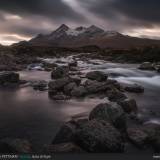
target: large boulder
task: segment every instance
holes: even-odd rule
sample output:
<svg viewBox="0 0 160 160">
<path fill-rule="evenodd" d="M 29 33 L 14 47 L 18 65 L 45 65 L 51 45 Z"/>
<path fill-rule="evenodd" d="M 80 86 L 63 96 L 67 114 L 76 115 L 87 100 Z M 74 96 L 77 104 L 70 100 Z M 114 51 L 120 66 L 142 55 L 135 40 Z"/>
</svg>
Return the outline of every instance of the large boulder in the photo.
<svg viewBox="0 0 160 160">
<path fill-rule="evenodd" d="M 4 85 L 8 83 L 18 83 L 19 81 L 19 74 L 14 72 L 6 71 L 2 72 L 0 72 L 0 85 Z"/>
<path fill-rule="evenodd" d="M 139 93 L 143 93 L 144 92 L 144 88 L 141 86 L 137 84 L 132 84 L 134 85 L 129 85 L 124 88 L 127 92 Z"/>
<path fill-rule="evenodd" d="M 126 99 L 124 100 L 119 102 L 119 105 L 121 105 L 123 109 L 126 113 L 131 113 L 132 112 L 137 113 L 138 109 L 136 101 L 133 99 Z"/>
<path fill-rule="evenodd" d="M 74 135 L 76 131 L 77 126 L 76 125 L 75 123 L 68 121 L 70 122 L 66 122 L 60 129 L 56 135 L 53 141 L 52 140 L 52 144 L 57 144 L 64 143 L 73 142 L 74 140 Z"/>
<path fill-rule="evenodd" d="M 77 129 L 81 127 L 84 124 L 88 122 L 88 119 L 84 118 L 76 118 L 74 119 L 73 119 L 67 122 L 63 125 L 62 126 L 57 133 L 53 141 L 52 142 L 53 145 L 58 144 L 65 143 L 74 142 L 74 137 Z"/>
<path fill-rule="evenodd" d="M 84 86 L 78 86 L 80 87 L 76 87 L 71 91 L 71 95 L 75 97 L 84 97 L 87 93 L 87 91 Z"/>
<path fill-rule="evenodd" d="M 88 152 L 99 153 L 119 152 L 123 152 L 124 148 L 124 144 L 121 137 L 120 133 L 111 125 L 105 121 L 99 120 L 92 120 L 90 121 L 79 128 L 76 132 L 75 137 L 75 141 L 80 147 Z"/>
<path fill-rule="evenodd" d="M 31 142 L 26 141 L 28 140 L 21 139 L 17 139 L 5 138 L 6 139 L 1 139 L 0 142 L 0 153 L 6 153 L 19 154 L 23 154 L 28 153 L 28 154 L 32 152 L 32 147 L 30 143 Z"/>
<path fill-rule="evenodd" d="M 145 62 L 141 64 L 138 68 L 142 70 L 155 70 L 154 65 L 152 63 L 148 62 Z"/>
<path fill-rule="evenodd" d="M 102 82 L 102 81 L 106 81 L 108 77 L 108 75 L 100 71 L 93 71 L 91 72 L 90 72 L 86 74 L 86 78 L 91 79 L 89 80 L 94 80 Z"/>
<path fill-rule="evenodd" d="M 89 116 L 90 121 L 91 120 L 95 119 L 99 120 L 103 120 L 109 122 L 115 126 L 117 128 L 121 130 L 126 130 L 126 116 L 122 108 L 118 104 L 114 103 L 104 103 L 97 105 L 91 112 Z"/>
<path fill-rule="evenodd" d="M 67 66 L 58 66 L 60 67 L 56 67 L 51 73 L 51 78 L 53 79 L 57 79 L 66 77 L 69 73 L 69 70 Z"/>
</svg>

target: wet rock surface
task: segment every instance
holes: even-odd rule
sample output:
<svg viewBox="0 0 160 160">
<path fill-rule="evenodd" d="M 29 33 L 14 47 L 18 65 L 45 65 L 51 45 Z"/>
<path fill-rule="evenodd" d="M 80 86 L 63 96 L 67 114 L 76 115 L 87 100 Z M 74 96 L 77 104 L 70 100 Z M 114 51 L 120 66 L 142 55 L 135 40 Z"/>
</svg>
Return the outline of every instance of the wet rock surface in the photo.
<svg viewBox="0 0 160 160">
<path fill-rule="evenodd" d="M 123 148 L 124 148 L 122 139 L 120 133 L 112 126 L 108 123 L 104 121 L 90 120 L 92 121 L 90 121 L 77 130 L 76 135 L 76 142 L 83 148 L 89 152 L 97 153 L 98 152 L 102 153 L 105 152 L 105 153 L 110 152 L 123 152 Z"/>
<path fill-rule="evenodd" d="M 124 112 L 122 108 L 118 104 L 114 103 L 103 103 L 105 104 L 100 104 L 93 109 L 90 114 L 89 117 L 90 120 L 94 119 L 103 120 L 109 122 L 115 126 L 115 127 L 120 129 L 121 130 L 125 130 L 126 128 L 126 117 Z"/>
<path fill-rule="evenodd" d="M 119 102 L 119 105 L 121 105 L 123 109 L 126 113 L 131 113 L 132 112 L 137 113 L 138 109 L 136 102 L 134 99 L 126 99 L 123 101 Z"/>
</svg>

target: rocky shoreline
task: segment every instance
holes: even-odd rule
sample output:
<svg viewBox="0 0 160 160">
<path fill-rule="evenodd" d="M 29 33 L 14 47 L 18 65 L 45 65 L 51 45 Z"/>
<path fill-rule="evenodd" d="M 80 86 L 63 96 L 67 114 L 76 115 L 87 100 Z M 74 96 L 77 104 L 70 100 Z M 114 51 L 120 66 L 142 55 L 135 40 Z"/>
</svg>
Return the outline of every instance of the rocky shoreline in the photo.
<svg viewBox="0 0 160 160">
<path fill-rule="evenodd" d="M 76 59 L 66 65 L 59 66 L 55 64 L 51 64 L 42 62 L 46 69 L 46 71 L 51 71 L 51 81 L 41 81 L 29 82 L 28 85 L 32 86 L 34 90 L 46 91 L 47 89 L 49 98 L 55 101 L 64 101 L 75 98 L 78 99 L 82 99 L 86 97 L 92 96 L 92 98 L 97 97 L 106 97 L 109 101 L 98 105 L 91 111 L 87 117 L 74 118 L 64 124 L 60 129 L 50 145 L 44 145 L 44 150 L 41 152 L 48 153 L 74 153 L 89 152 L 96 153 L 127 152 L 128 143 L 132 143 L 137 149 L 152 148 L 156 152 L 160 152 L 160 126 L 157 124 L 147 123 L 149 124 L 143 124 L 138 116 L 138 107 L 135 99 L 128 98 L 127 93 L 129 92 L 137 94 L 142 94 L 145 92 L 145 88 L 137 84 L 131 85 L 122 85 L 117 81 L 110 78 L 110 76 L 100 71 L 92 71 L 85 74 L 79 70 Z M 32 152 L 31 145 L 28 141 L 21 139 L 2 139 L 0 142 L 0 152 L 7 153 L 5 152 L 16 153 L 28 153 Z M 28 83 L 27 81 L 21 81 L 18 73 L 12 72 L 4 71 L 0 73 L 0 87 L 20 86 Z"/>
</svg>

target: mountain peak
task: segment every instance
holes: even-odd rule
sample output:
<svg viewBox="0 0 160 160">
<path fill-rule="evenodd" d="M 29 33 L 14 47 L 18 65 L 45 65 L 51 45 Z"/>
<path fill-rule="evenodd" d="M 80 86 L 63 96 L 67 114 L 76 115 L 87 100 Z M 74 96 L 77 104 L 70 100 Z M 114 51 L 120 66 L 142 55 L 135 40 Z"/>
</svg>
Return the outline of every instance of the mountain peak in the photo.
<svg viewBox="0 0 160 160">
<path fill-rule="evenodd" d="M 63 24 L 55 31 L 67 31 L 69 28 L 67 25 Z"/>
<path fill-rule="evenodd" d="M 89 31 L 92 32 L 104 32 L 104 30 L 94 25 L 92 25 L 86 29 Z"/>
</svg>

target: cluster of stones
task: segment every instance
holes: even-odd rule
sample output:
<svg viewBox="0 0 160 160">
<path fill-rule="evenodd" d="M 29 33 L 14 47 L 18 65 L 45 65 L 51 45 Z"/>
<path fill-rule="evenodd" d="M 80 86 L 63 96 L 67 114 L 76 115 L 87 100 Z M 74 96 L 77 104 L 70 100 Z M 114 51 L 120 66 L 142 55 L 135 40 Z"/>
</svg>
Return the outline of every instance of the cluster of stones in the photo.
<svg viewBox="0 0 160 160">
<path fill-rule="evenodd" d="M 87 73 L 84 79 L 81 79 L 78 75 L 74 76 L 70 73 L 74 70 L 73 69 L 77 71 L 76 67 L 78 63 L 73 63 L 68 65 L 70 66 L 57 67 L 52 71 L 51 76 L 53 80 L 49 82 L 48 87 L 49 88 L 48 92 L 50 97 L 54 100 L 66 100 L 74 97 L 78 98 L 83 97 L 90 95 L 95 95 L 95 96 L 103 94 L 105 96 L 110 100 L 110 102 L 97 105 L 90 113 L 88 117 L 85 118 L 73 119 L 70 121 L 65 123 L 60 129 L 53 141 L 52 144 L 45 147 L 44 151 L 48 153 L 67 152 L 91 152 L 95 153 L 124 152 L 127 150 L 126 144 L 130 143 L 134 144 L 137 148 L 144 148 L 149 146 L 153 147 L 155 151 L 159 151 L 160 147 L 159 139 L 160 139 L 160 125 L 148 124 L 142 125 L 137 121 L 137 115 L 138 109 L 136 101 L 134 99 L 130 99 L 125 95 L 125 91 L 130 92 L 138 93 L 139 94 L 144 92 L 144 88 L 136 84 L 134 85 L 122 86 L 116 81 L 108 78 L 108 75 L 102 72 L 98 71 L 94 71 Z"/>
<path fill-rule="evenodd" d="M 83 152 L 98 153 L 114 153 L 112 152 L 119 153 L 126 152 L 128 148 L 127 147 L 130 143 L 136 147 L 140 149 L 153 148 L 156 153 L 160 152 L 160 126 L 155 124 L 145 124 L 141 125 L 128 123 L 131 113 L 135 112 L 135 107 L 129 115 L 124 108 L 116 103 L 104 103 L 98 105 L 92 110 L 87 118 L 81 118 L 73 119 L 67 122 L 61 127 L 53 141 L 51 145 L 47 145 L 44 150 L 45 153 L 79 153 Z"/>
</svg>

